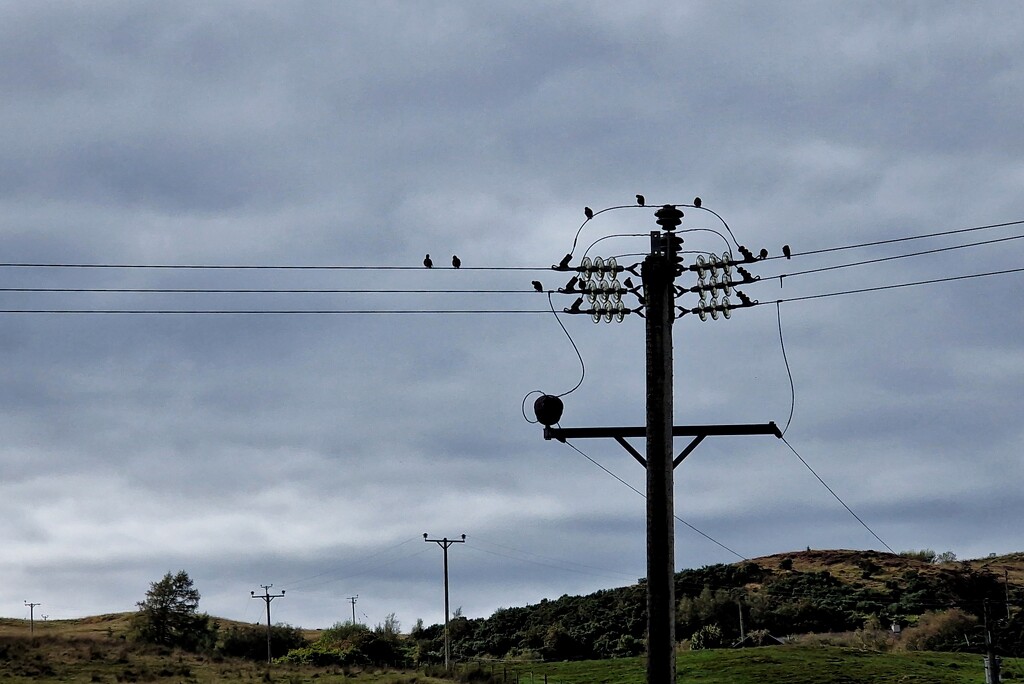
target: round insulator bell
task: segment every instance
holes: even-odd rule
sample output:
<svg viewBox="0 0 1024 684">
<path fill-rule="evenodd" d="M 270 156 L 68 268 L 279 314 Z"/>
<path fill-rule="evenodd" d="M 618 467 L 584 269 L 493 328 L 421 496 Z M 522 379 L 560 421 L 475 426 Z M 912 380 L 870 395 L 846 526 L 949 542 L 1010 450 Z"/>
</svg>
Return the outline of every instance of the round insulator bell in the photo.
<svg viewBox="0 0 1024 684">
<path fill-rule="evenodd" d="M 564 407 L 563 403 L 559 397 L 551 395 L 542 395 L 535 400 L 534 409 L 537 420 L 542 424 L 549 427 L 559 422 L 563 412 Z"/>
<path fill-rule="evenodd" d="M 670 231 L 677 227 L 681 224 L 681 220 L 683 216 L 683 212 L 676 207 L 671 205 L 666 205 L 655 212 L 656 222 L 659 225 L 665 230 Z"/>
</svg>

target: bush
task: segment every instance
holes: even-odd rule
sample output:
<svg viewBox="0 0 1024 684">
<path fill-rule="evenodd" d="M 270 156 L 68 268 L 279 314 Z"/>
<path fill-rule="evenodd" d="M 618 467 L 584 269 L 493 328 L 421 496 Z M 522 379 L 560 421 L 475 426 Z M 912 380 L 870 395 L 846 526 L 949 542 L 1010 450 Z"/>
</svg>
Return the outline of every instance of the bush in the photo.
<svg viewBox="0 0 1024 684">
<path fill-rule="evenodd" d="M 901 640 L 907 650 L 958 651 L 976 651 L 981 647 L 976 638 L 972 640 L 970 635 L 976 631 L 978 619 L 957 608 L 942 611 L 930 611 L 923 614 L 915 625 L 902 631 Z"/>
<path fill-rule="evenodd" d="M 710 624 L 702 627 L 696 632 L 692 636 L 690 640 L 690 650 L 703 650 L 707 649 L 720 648 L 725 645 L 722 631 L 717 624 Z"/>
<path fill-rule="evenodd" d="M 265 626 L 252 625 L 232 626 L 225 630 L 217 649 L 217 653 L 223 656 L 244 658 L 255 661 L 265 661 L 267 657 L 267 630 Z M 278 624 L 271 627 L 271 657 L 277 658 L 285 655 L 294 649 L 299 649 L 309 644 L 298 628 L 287 625 Z"/>
</svg>

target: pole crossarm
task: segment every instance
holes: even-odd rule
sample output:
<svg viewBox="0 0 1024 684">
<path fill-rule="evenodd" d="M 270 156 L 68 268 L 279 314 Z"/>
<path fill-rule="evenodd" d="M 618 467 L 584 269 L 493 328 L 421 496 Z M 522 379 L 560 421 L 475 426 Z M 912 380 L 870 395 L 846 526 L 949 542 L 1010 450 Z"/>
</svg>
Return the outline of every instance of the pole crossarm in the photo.
<svg viewBox="0 0 1024 684">
<path fill-rule="evenodd" d="M 760 435 L 773 435 L 781 440 L 782 434 L 775 422 L 751 424 L 685 425 L 672 427 L 672 437 L 689 436 L 694 438 L 686 448 L 673 460 L 672 465 L 675 469 L 707 436 Z M 590 439 L 611 438 L 617 442 L 646 469 L 648 461 L 625 439 L 629 437 L 637 438 L 646 436 L 646 427 L 610 427 L 564 428 L 545 427 L 544 438 L 548 440 L 554 439 L 563 443 L 570 439 Z"/>
</svg>

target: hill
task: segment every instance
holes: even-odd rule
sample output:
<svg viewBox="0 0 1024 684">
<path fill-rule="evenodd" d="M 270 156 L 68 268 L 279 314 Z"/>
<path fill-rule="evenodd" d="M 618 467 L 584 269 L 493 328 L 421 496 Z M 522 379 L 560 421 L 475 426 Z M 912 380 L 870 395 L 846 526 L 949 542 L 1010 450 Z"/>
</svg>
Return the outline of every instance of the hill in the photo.
<svg viewBox="0 0 1024 684">
<path fill-rule="evenodd" d="M 812 633 L 849 632 L 870 627 L 887 629 L 894 624 L 914 630 L 925 616 L 931 626 L 936 613 L 951 614 L 957 619 L 956 640 L 946 643 L 930 632 L 921 644 L 944 649 L 981 651 L 986 603 L 993 617 L 1003 617 L 998 631 L 1004 653 L 1024 652 L 1024 631 L 1017 613 L 1007 622 L 1007 600 L 1014 607 L 1024 593 L 1024 553 L 982 559 L 936 563 L 922 553 L 895 554 L 852 550 L 806 550 L 683 571 L 676 574 L 677 637 L 683 640 L 710 624 L 721 630 L 723 645 L 738 640 L 741 632 L 759 631 L 778 636 Z M 526 607 L 498 609 L 491 617 L 472 620 L 460 617 L 450 624 L 453 654 L 458 658 L 536 657 L 549 660 L 586 659 L 641 655 L 646 618 L 644 585 L 640 584 L 583 596 L 565 596 Z M 442 645 L 443 629 L 437 625 L 413 633 L 424 653 L 438 653 Z M 943 634 L 949 629 L 929 626 L 929 630 Z"/>
</svg>

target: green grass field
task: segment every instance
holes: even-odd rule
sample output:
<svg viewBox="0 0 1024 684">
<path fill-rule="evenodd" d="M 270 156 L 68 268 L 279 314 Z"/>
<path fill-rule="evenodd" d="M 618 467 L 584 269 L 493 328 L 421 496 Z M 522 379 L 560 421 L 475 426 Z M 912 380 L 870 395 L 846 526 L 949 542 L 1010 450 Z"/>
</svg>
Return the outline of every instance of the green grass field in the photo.
<svg viewBox="0 0 1024 684">
<path fill-rule="evenodd" d="M 882 653 L 832 646 L 795 645 L 754 649 L 704 651 L 681 653 L 677 661 L 677 681 L 707 684 L 881 684 L 887 683 L 976 684 L 984 682 L 983 659 L 979 655 L 921 652 Z M 643 658 L 618 659 L 620 660 L 508 665 L 483 665 L 484 672 L 508 675 L 509 680 L 525 684 L 644 684 L 645 678 Z M 1011 659 L 1003 661 L 1003 681 L 1024 681 L 1024 661 Z"/>
<path fill-rule="evenodd" d="M 280 682 L 291 684 L 333 684 L 341 682 L 368 684 L 442 684 L 442 680 L 427 676 L 421 671 L 389 671 L 280 666 L 272 666 L 246 661 L 167 651 L 135 644 L 123 637 L 127 622 L 126 615 L 108 615 L 78 620 L 37 622 L 33 636 L 23 620 L 0 620 L 0 682 L 13 684 L 154 682 L 190 684 Z M 813 642 L 755 649 L 680 652 L 677 663 L 678 682 L 699 682 L 703 684 L 905 684 L 920 683 L 979 684 L 984 681 L 983 661 L 979 655 L 925 652 L 900 652 L 884 653 Z M 456 674 L 464 674 L 467 668 L 478 668 L 486 677 L 472 679 L 479 682 L 494 681 L 521 684 L 642 684 L 646 677 L 643 657 L 612 660 L 552 663 L 490 662 L 477 666 L 459 665 Z M 1024 681 L 1024 660 L 1008 659 L 1003 662 L 1003 681 Z"/>
</svg>

